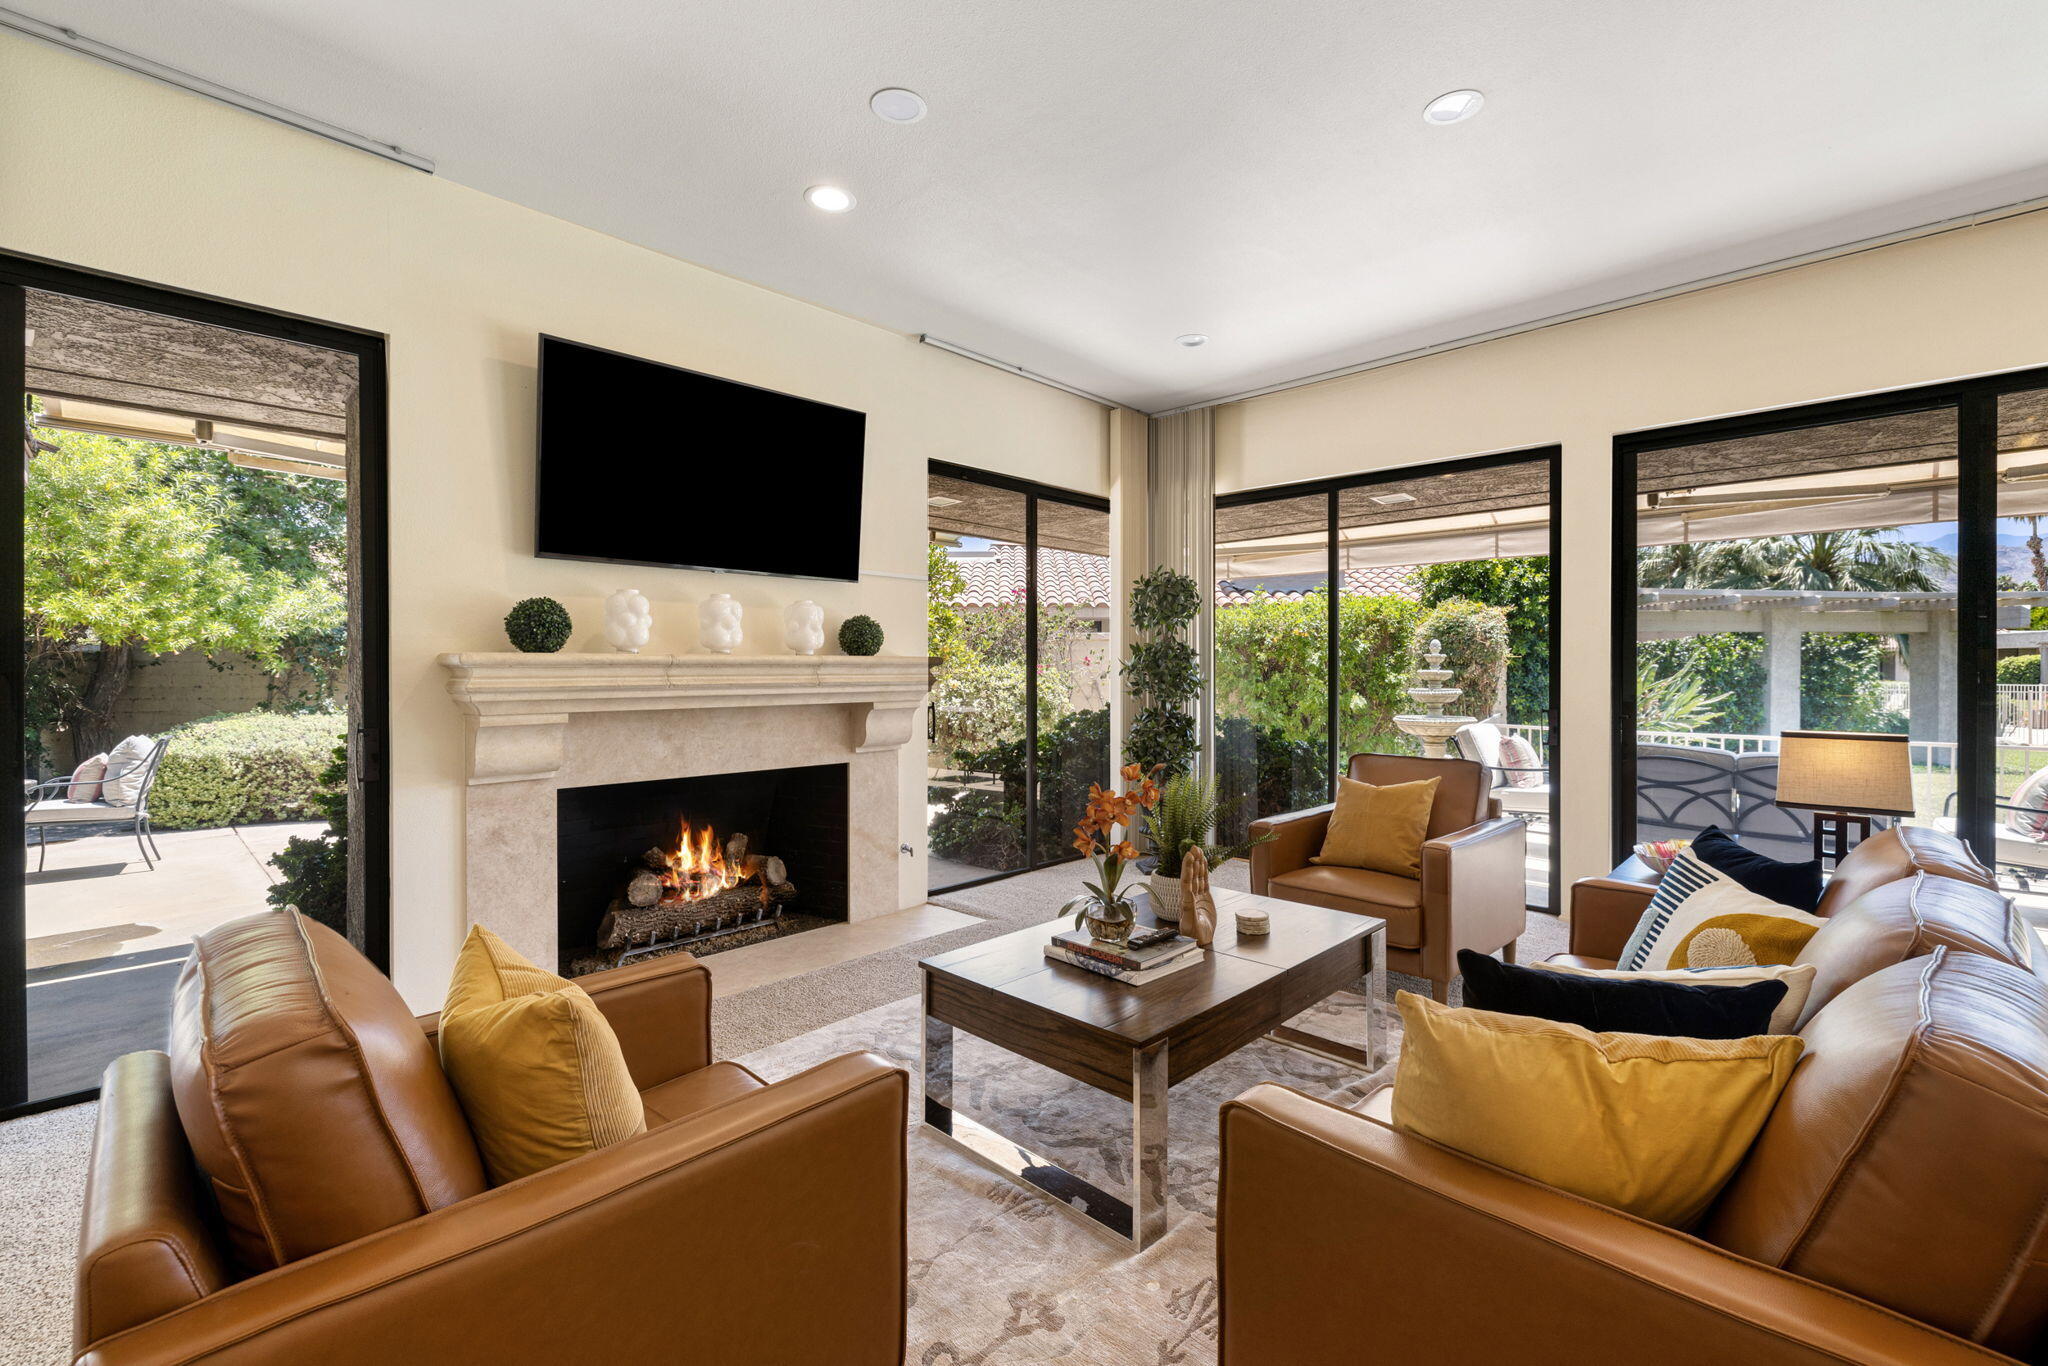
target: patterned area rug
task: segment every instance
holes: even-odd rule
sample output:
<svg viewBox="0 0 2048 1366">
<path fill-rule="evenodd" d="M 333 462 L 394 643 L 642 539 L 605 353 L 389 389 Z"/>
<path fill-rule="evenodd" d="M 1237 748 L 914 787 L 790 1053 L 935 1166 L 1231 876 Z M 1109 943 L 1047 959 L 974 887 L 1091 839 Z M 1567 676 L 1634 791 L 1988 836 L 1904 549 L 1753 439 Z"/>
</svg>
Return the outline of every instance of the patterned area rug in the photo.
<svg viewBox="0 0 2048 1366">
<path fill-rule="evenodd" d="M 1139 1255 L 941 1141 L 913 1130 L 910 1145 L 910 1362 L 917 1366 L 997 1366 L 1033 1362 L 1123 1366 L 1209 1366 L 1217 1356 L 1214 1227 L 1218 1107 L 1257 1082 L 1273 1080 L 1354 1107 L 1378 1081 L 1296 1049 L 1262 1040 L 1173 1089 L 1169 1097 L 1170 1227 L 1163 1239 Z M 747 1048 L 741 1060 L 770 1080 L 847 1052 L 869 1048 L 902 1063 L 913 1075 L 912 1115 L 918 1114 L 916 959 L 1044 919 L 1073 889 L 1073 868 L 1058 868 L 947 896 L 943 901 L 988 923 L 719 1001 L 713 1032 L 722 1057 Z M 81 1105 L 0 1126 L 0 1351 L 0 1366 L 62 1361 L 69 1341 L 70 1283 L 94 1105 Z M 1112 1190 L 1123 1190 L 1129 1161 L 1128 1110 L 1123 1103 L 960 1034 L 956 1048 L 956 1106 Z M 1315 1033 L 1363 1044 L 1365 1000 L 1353 995 L 1334 998 L 1296 1022 Z M 1565 927 L 1553 917 L 1532 912 L 1520 948 L 1525 962 L 1564 950 Z M 1243 886 L 1242 864 L 1218 870 L 1218 885 Z M 1398 1026 L 1388 1013 L 1389 1056 L 1398 1048 Z M 1390 973 L 1390 990 L 1421 984 Z"/>
<path fill-rule="evenodd" d="M 1260 1081 L 1275 1081 L 1350 1108 L 1364 1099 L 1378 1079 L 1282 1044 L 1261 1040 L 1172 1089 L 1169 1098 L 1169 1231 L 1140 1255 L 928 1133 L 913 1127 L 910 1144 L 909 1362 L 919 1366 L 981 1366 L 1033 1362 L 1085 1362 L 1093 1366 L 1190 1366 L 1215 1362 L 1218 1305 L 1214 1261 L 1219 1107 Z M 1128 1190 L 1130 1115 L 1128 1104 L 959 1033 L 955 1053 L 955 1107 L 1110 1191 Z M 867 1048 L 899 1062 L 913 1073 L 912 1115 L 922 1113 L 918 1086 L 919 999 L 910 996 L 739 1059 L 771 1081 L 852 1050 Z M 1363 1046 L 1366 999 L 1342 994 L 1296 1020 L 1299 1028 Z"/>
</svg>

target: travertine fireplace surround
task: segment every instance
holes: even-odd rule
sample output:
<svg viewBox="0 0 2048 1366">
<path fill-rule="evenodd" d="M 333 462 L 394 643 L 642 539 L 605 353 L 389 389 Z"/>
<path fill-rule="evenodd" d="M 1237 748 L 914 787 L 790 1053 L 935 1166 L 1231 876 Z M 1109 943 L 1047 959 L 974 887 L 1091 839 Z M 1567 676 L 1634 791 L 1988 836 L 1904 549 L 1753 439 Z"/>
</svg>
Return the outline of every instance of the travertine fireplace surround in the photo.
<svg viewBox="0 0 2048 1366">
<path fill-rule="evenodd" d="M 564 788 L 833 763 L 848 765 L 848 920 L 856 920 L 897 910 L 898 752 L 913 736 L 927 689 L 927 661 L 903 657 L 464 653 L 441 655 L 451 696 L 465 715 L 469 736 L 465 810 L 466 894 L 469 923 L 485 923 L 537 963 L 554 964 L 557 954 L 556 793 Z"/>
</svg>

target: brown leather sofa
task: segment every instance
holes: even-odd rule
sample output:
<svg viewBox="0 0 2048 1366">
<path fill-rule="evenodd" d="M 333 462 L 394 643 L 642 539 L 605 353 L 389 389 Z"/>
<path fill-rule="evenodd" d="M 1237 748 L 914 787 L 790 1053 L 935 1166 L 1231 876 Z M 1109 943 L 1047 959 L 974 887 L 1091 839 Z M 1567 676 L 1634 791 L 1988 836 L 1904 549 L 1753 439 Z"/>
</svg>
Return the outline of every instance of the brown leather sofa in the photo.
<svg viewBox="0 0 2048 1366">
<path fill-rule="evenodd" d="M 1933 828 L 1896 826 L 1859 843 L 1841 862 L 1827 883 L 1815 913 L 1825 917 L 1853 903 L 1874 888 L 1921 874 L 1951 878 L 1985 888 L 1996 889 L 1995 876 L 1952 834 Z M 1553 956 L 1556 960 L 1594 968 L 1612 968 L 1656 889 L 1656 882 L 1597 877 L 1577 880 L 1571 888 L 1569 953 Z"/>
<path fill-rule="evenodd" d="M 475 1144 L 435 1056 L 433 1019 L 415 1020 L 388 981 L 341 938 L 289 911 L 238 919 L 198 937 L 176 993 L 170 1051 L 128 1054 L 108 1068 L 91 1159 L 76 1277 L 76 1359 L 102 1366 L 150 1363 L 677 1362 L 747 1366 L 822 1361 L 894 1366 L 904 1353 L 906 1073 L 872 1054 L 849 1055 L 771 1085 L 736 1064 L 710 1061 L 710 980 L 704 966 L 681 954 L 579 979 L 615 1029 L 647 1112 L 647 1133 L 502 1187 L 487 1188 Z"/>
<path fill-rule="evenodd" d="M 1831 915 L 1802 958 L 1819 966 L 1802 1033 L 1807 1052 L 1749 1155 L 1696 1228 L 1683 1232 L 1643 1222 L 1391 1128 L 1391 1087 L 1355 1113 L 1268 1084 L 1224 1107 L 1219 1232 L 1223 1366 L 1261 1366 L 1358 1359 L 1375 1344 L 1430 1363 L 1544 1366 L 1651 1359 L 1663 1366 L 1847 1362 L 1894 1366 L 2048 1359 L 2048 984 L 2027 966 L 2006 899 L 1977 880 L 1962 846 L 1931 831 L 1869 842 L 1843 863 L 1822 906 Z"/>
<path fill-rule="evenodd" d="M 1526 828 L 1520 819 L 1501 816 L 1486 767 L 1471 761 L 1360 753 L 1349 758 L 1348 774 L 1353 780 L 1384 786 L 1436 777 L 1440 780 L 1423 847 L 1419 880 L 1363 869 L 1312 864 L 1323 843 L 1333 805 L 1259 819 L 1250 826 L 1253 837 L 1273 836 L 1251 850 L 1251 891 L 1258 894 L 1386 919 L 1389 967 L 1429 979 L 1435 999 L 1445 1000 L 1455 976 L 1458 949 L 1500 954 L 1512 963 L 1515 942 L 1526 925 Z"/>
</svg>

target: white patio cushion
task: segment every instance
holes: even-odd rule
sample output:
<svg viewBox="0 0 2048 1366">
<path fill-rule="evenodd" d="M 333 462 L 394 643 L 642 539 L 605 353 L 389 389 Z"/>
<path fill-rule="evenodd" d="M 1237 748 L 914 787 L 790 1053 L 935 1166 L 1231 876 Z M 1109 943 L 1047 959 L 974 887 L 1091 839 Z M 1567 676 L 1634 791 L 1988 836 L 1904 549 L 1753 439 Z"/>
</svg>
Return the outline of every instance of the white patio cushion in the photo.
<svg viewBox="0 0 2048 1366">
<path fill-rule="evenodd" d="M 2015 792 L 2010 804 L 2012 808 L 2007 815 L 2007 825 L 2019 834 L 2038 840 L 2048 835 L 2048 768 L 2043 768 L 2030 775 Z"/>
<path fill-rule="evenodd" d="M 1460 754 L 1467 759 L 1491 768 L 1497 768 L 1501 765 L 1500 742 L 1502 733 L 1499 728 L 1490 722 L 1479 722 L 1463 726 L 1454 737 Z"/>
<path fill-rule="evenodd" d="M 25 817 L 28 824 L 51 823 L 80 823 L 131 820 L 137 815 L 137 809 L 131 805 L 116 805 L 103 802 L 82 802 L 58 799 L 39 802 L 27 810 Z"/>
<path fill-rule="evenodd" d="M 132 804 L 139 799 L 142 776 L 140 769 L 155 746 L 152 738 L 145 735 L 133 735 L 120 742 L 107 756 L 107 768 L 100 796 L 109 803 Z"/>
</svg>

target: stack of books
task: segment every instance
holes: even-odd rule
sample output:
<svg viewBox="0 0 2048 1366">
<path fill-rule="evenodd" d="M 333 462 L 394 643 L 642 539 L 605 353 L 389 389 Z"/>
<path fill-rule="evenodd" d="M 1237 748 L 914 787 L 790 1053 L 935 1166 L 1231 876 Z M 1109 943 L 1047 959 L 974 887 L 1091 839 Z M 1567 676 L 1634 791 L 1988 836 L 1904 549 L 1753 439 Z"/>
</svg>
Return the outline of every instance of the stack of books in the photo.
<svg viewBox="0 0 2048 1366">
<path fill-rule="evenodd" d="M 1121 945 L 1095 940 L 1085 929 L 1069 929 L 1056 934 L 1043 950 L 1047 958 L 1134 985 L 1142 985 L 1203 962 L 1203 952 L 1191 937 L 1172 933 L 1152 941 Z"/>
</svg>

